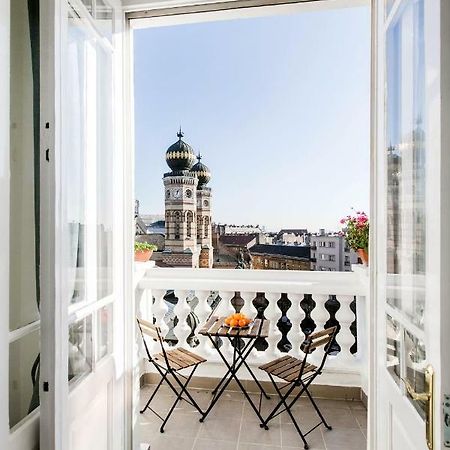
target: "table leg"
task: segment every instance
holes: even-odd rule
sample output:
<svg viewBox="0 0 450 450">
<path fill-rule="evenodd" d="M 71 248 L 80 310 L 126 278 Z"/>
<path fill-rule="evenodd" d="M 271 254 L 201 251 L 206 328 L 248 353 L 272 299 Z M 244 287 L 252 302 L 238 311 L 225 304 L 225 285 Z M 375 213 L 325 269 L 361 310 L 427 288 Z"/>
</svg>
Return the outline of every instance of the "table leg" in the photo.
<svg viewBox="0 0 450 450">
<path fill-rule="evenodd" d="M 203 415 L 200 420 L 200 422 L 203 422 L 222 394 L 232 379 L 234 378 L 239 387 L 261 422 L 264 420 L 261 415 L 258 409 L 254 404 L 245 389 L 241 382 L 237 376 L 237 372 L 243 364 L 250 353 L 254 347 L 255 340 L 250 341 L 249 350 L 245 354 L 239 355 L 239 363 L 236 365 L 230 365 L 222 353 L 219 347 L 215 345 L 213 339 L 209 336 L 215 347 L 228 369 L 228 371 L 225 377 L 227 377 L 229 373 L 230 376 L 225 382 L 218 393 L 213 399 L 208 408 Z M 234 353 L 233 357 L 233 361 L 236 361 Z M 236 352 L 236 347 L 234 347 L 234 352 Z"/>
<path fill-rule="evenodd" d="M 216 387 L 214 389 L 212 392 L 213 397 L 214 396 L 216 395 L 219 388 L 224 381 L 230 373 L 230 372 L 229 368 L 227 371 Z M 250 339 L 249 341 L 244 347 L 240 353 L 241 353 L 241 357 L 242 359 L 242 354 L 244 354 L 246 350 L 252 343 L 252 342 Z M 232 364 L 235 365 L 235 363 Z M 216 348 L 217 350 L 217 347 Z"/>
</svg>

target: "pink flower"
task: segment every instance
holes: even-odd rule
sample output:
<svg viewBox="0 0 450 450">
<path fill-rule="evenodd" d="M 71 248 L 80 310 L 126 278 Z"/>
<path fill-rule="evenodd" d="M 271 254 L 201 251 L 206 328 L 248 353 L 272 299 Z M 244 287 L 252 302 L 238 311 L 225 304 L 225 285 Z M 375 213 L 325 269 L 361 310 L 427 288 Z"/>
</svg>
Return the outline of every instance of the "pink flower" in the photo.
<svg viewBox="0 0 450 450">
<path fill-rule="evenodd" d="M 343 224 L 347 221 L 343 218 L 343 219 L 340 220 L 340 223 Z"/>
</svg>

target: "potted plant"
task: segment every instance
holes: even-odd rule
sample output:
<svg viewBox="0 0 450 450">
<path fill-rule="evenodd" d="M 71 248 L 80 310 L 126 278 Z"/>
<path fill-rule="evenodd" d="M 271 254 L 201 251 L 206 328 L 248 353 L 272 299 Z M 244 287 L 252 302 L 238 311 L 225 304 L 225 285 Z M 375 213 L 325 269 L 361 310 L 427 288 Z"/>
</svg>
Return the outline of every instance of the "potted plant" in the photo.
<svg viewBox="0 0 450 450">
<path fill-rule="evenodd" d="M 347 243 L 350 248 L 357 252 L 364 265 L 368 265 L 368 255 L 369 233 L 369 220 L 367 215 L 363 212 L 358 211 L 354 217 L 349 215 L 345 218 L 341 219 L 340 223 L 344 225 L 344 228 L 342 234 L 345 238 Z"/>
<path fill-rule="evenodd" d="M 134 247 L 135 257 L 135 261 L 141 262 L 145 262 L 149 261 L 152 255 L 153 251 L 154 251 L 158 248 L 154 245 L 146 242 L 135 242 Z"/>
</svg>

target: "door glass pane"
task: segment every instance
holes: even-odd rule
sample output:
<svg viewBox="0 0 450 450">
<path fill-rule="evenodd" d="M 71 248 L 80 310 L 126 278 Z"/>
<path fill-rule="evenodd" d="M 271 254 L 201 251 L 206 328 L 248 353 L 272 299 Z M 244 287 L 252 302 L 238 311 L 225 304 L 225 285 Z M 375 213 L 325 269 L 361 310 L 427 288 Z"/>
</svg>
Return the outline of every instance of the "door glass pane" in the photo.
<svg viewBox="0 0 450 450">
<path fill-rule="evenodd" d="M 73 323 L 69 327 L 69 348 L 68 352 L 69 356 L 68 369 L 68 377 L 70 381 L 74 381 L 86 375 L 92 371 L 93 354 L 92 331 L 92 316 L 89 316 Z"/>
<path fill-rule="evenodd" d="M 416 392 L 425 392 L 425 371 L 427 363 L 425 347 L 424 343 L 407 330 L 405 330 L 404 344 L 405 350 L 405 378 Z M 408 398 L 424 419 L 425 417 L 427 403 L 419 401 L 414 401 L 408 394 Z"/>
<path fill-rule="evenodd" d="M 104 0 L 96 0 L 96 6 L 95 17 L 96 23 L 99 29 L 105 37 L 111 40 L 113 31 L 113 8 Z"/>
<path fill-rule="evenodd" d="M 71 93 L 64 100 L 63 118 L 64 124 L 62 166 L 62 194 L 63 200 L 62 204 L 63 218 L 64 247 L 66 271 L 66 291 L 69 303 L 75 303 L 85 300 L 86 294 L 85 272 L 86 236 L 85 204 L 86 192 L 86 157 L 87 123 L 86 114 L 87 106 L 86 95 L 87 73 L 86 55 L 89 41 L 82 22 L 72 9 L 68 21 L 68 41 L 65 53 L 66 59 L 65 82 L 64 90 Z"/>
<path fill-rule="evenodd" d="M 25 417 L 39 405 L 39 358 L 40 334 L 38 329 L 11 343 L 9 347 L 9 409 L 10 427 L 12 427 Z"/>
<path fill-rule="evenodd" d="M 386 111 L 387 203 L 387 303 L 400 310 L 405 317 L 423 329 L 424 318 L 426 259 L 426 205 L 425 176 L 426 154 L 424 99 L 425 92 L 424 71 L 424 42 L 423 1 L 407 1 L 387 30 L 387 82 Z"/>
<path fill-rule="evenodd" d="M 112 294 L 113 290 L 113 234 L 114 206 L 113 202 L 114 178 L 113 170 L 114 154 L 114 149 L 112 135 L 113 130 L 112 121 L 112 58 L 111 51 L 97 44 L 97 174 L 97 253 L 98 287 L 97 294 L 99 299 Z"/>
<path fill-rule="evenodd" d="M 391 316 L 387 315 L 386 318 L 386 362 L 387 368 L 389 372 L 395 381 L 399 384 L 401 375 L 400 372 L 401 338 L 401 327 Z"/>
</svg>

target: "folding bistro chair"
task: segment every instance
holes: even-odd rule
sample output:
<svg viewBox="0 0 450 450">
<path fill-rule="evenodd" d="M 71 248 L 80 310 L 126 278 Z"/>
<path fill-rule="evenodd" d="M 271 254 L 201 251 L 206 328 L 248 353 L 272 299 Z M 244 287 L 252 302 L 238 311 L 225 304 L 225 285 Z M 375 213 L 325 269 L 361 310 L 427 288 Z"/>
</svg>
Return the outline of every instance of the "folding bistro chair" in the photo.
<svg viewBox="0 0 450 450">
<path fill-rule="evenodd" d="M 315 378 L 321 374 L 324 366 L 332 343 L 336 335 L 337 327 L 335 326 L 308 336 L 301 346 L 301 348 L 305 355 L 302 360 L 286 355 L 261 366 L 259 368 L 268 374 L 280 399 L 280 400 L 265 420 L 260 424 L 261 428 L 268 429 L 268 422 L 280 414 L 286 411 L 290 417 L 304 444 L 304 448 L 308 450 L 309 446 L 306 440 L 306 436 L 323 423 L 327 429 L 331 430 L 332 428 L 327 422 L 319 409 L 317 404 L 312 397 L 308 389 Z M 293 415 L 291 409 L 304 392 L 311 402 L 321 421 L 305 433 L 303 433 Z M 307 357 L 316 349 L 324 345 L 324 354 L 320 366 L 318 367 L 312 364 L 307 363 Z M 287 383 L 280 388 L 276 381 L 278 378 Z M 299 392 L 291 398 L 289 397 L 297 386 Z M 286 389 L 284 393 L 282 391 Z"/>
<path fill-rule="evenodd" d="M 161 380 L 148 400 L 145 406 L 140 412 L 142 415 L 148 408 L 159 418 L 163 421 L 159 432 L 164 433 L 164 428 L 179 401 L 183 399 L 190 404 L 203 416 L 203 412 L 197 403 L 188 391 L 187 387 L 195 371 L 200 364 L 207 361 L 200 356 L 181 347 L 170 350 L 166 350 L 163 344 L 160 328 L 147 321 L 141 319 L 137 319 L 138 325 L 141 332 L 142 338 L 149 362 L 153 364 L 161 376 Z M 151 408 L 150 404 L 164 381 L 165 381 L 171 389 L 176 395 L 176 399 L 170 409 L 166 417 L 164 418 Z M 161 352 L 151 356 L 145 337 L 150 336 L 154 341 L 158 341 L 161 347 Z M 188 376 L 182 375 L 179 371 L 192 367 L 192 369 Z M 176 388 L 168 377 L 169 373 L 173 378 L 177 386 Z M 181 378 L 186 380 L 182 382 Z M 178 386 L 180 391 L 176 390 Z M 187 398 L 182 395 L 185 394 Z"/>
</svg>

